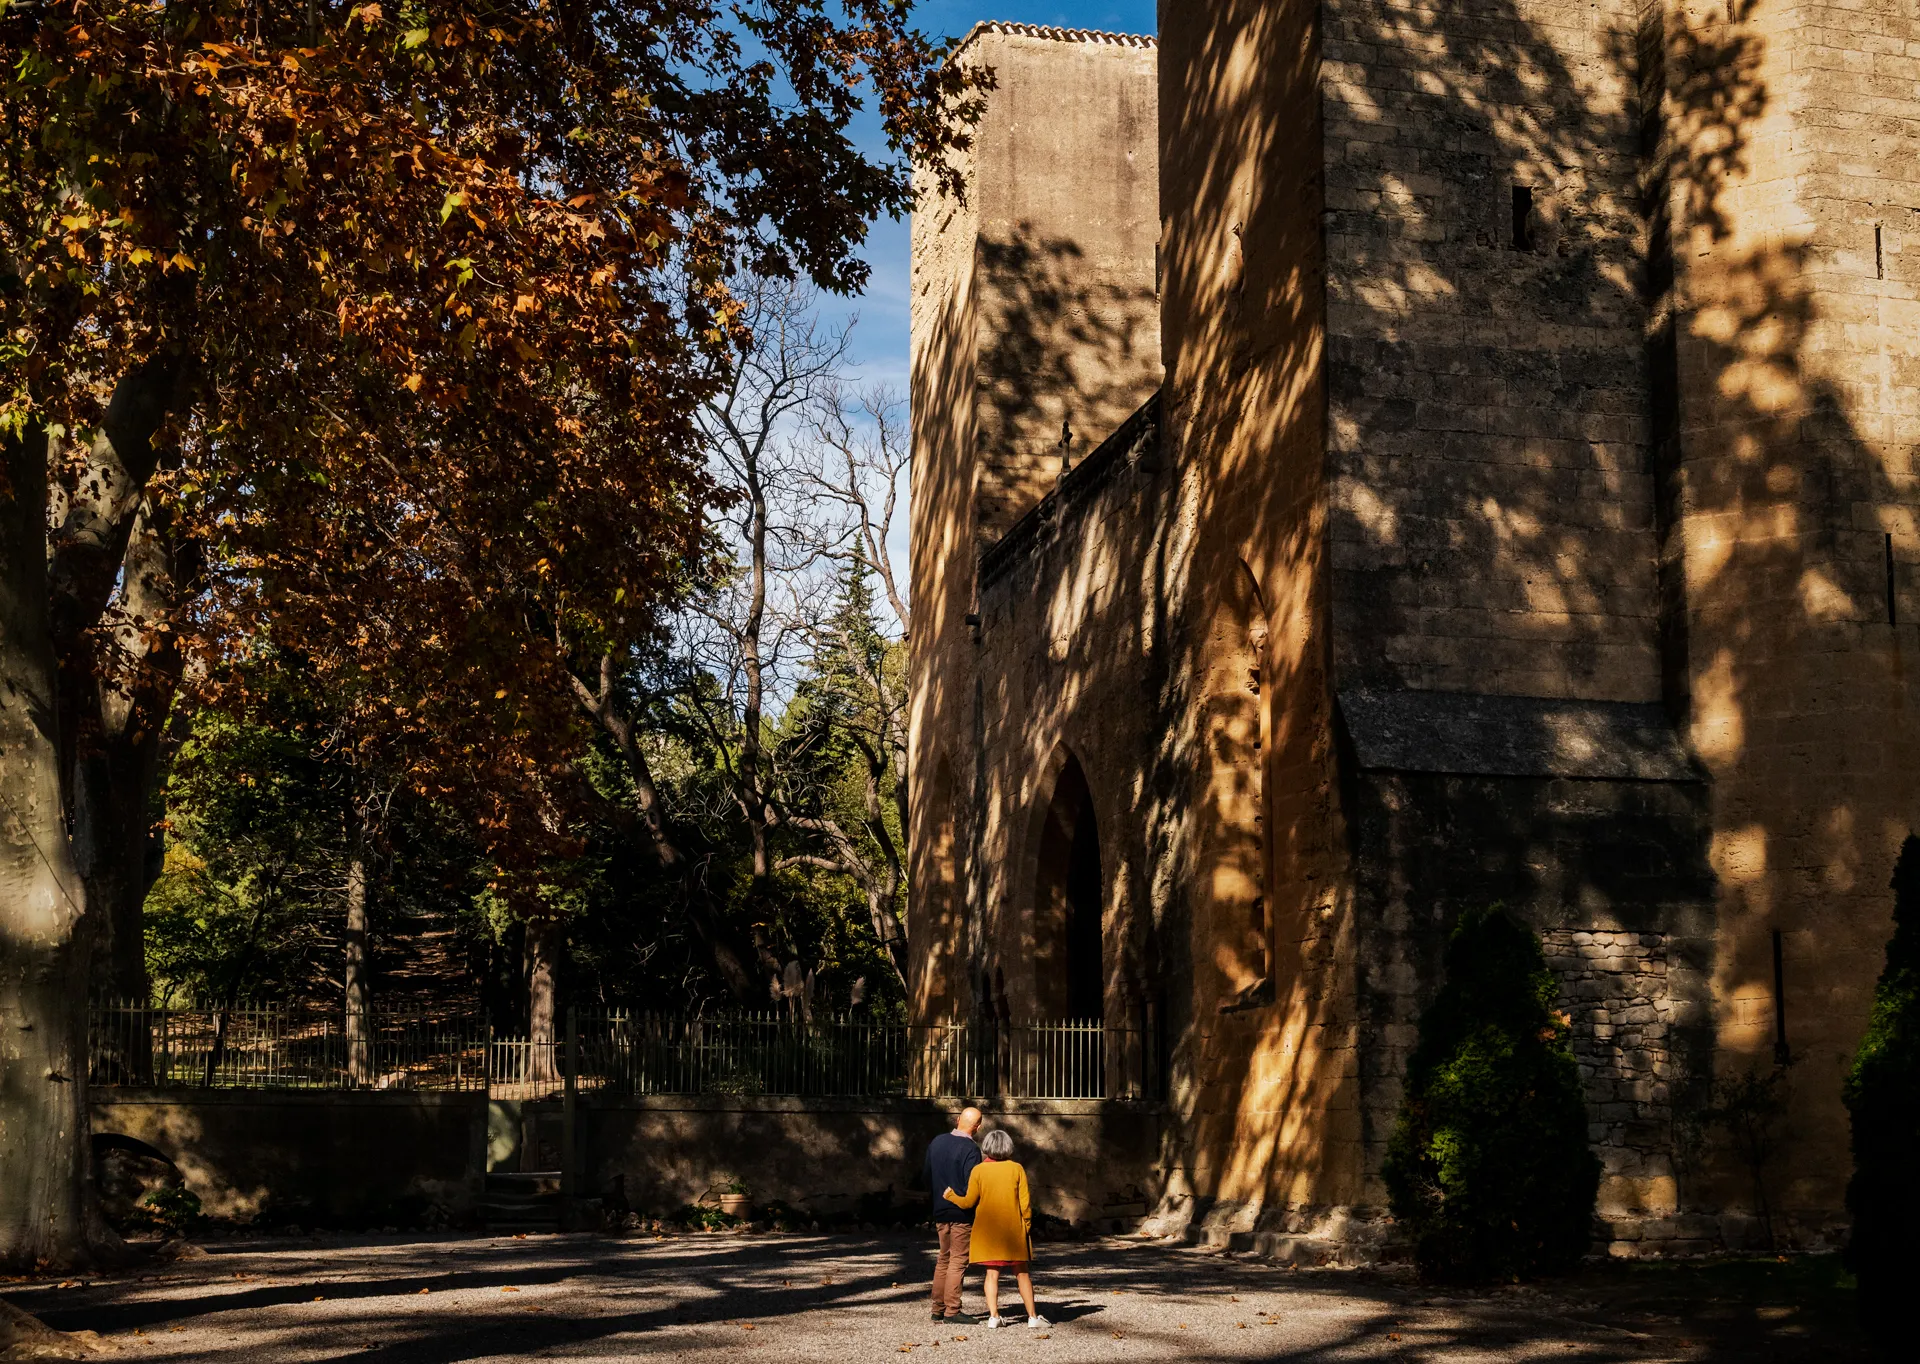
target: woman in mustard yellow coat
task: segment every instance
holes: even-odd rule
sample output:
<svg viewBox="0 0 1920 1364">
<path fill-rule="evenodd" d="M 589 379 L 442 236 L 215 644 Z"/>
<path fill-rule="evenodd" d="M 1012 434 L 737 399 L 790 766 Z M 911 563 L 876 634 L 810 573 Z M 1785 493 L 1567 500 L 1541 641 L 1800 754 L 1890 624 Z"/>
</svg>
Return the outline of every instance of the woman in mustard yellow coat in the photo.
<svg viewBox="0 0 1920 1364">
<path fill-rule="evenodd" d="M 1050 1325 L 1036 1310 L 1031 1274 L 1031 1194 L 1024 1167 L 1010 1159 L 1015 1148 L 1010 1134 L 1001 1129 L 988 1133 L 981 1143 L 982 1162 L 974 1167 L 964 1196 L 947 1187 L 943 1196 L 962 1208 L 977 1208 L 971 1236 L 970 1261 L 986 1269 L 985 1295 L 989 1313 L 988 1329 L 1005 1326 L 997 1308 L 1000 1271 L 1008 1268 L 1016 1273 L 1019 1293 L 1028 1315 L 1027 1325 L 1035 1330 Z"/>
</svg>

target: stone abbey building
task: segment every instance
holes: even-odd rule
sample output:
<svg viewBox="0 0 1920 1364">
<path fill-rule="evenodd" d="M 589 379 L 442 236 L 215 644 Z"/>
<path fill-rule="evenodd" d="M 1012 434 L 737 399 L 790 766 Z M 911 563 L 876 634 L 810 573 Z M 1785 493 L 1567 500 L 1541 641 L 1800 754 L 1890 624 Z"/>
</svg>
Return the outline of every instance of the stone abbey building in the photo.
<svg viewBox="0 0 1920 1364">
<path fill-rule="evenodd" d="M 1892 863 L 1915 822 L 1920 651 L 1920 13 L 1898 0 L 1178 0 L 1154 39 L 984 23 L 954 57 L 996 72 L 957 199 L 926 189 L 913 222 L 913 992 L 923 1016 L 1150 1018 L 1164 1034 L 1169 1077 L 1158 1220 L 1276 1250 L 1365 1245 L 1382 1234 L 1380 1167 L 1418 1017 L 1461 909 L 1499 900 L 1536 926 L 1563 981 L 1604 1171 L 1600 1211 L 1614 1254 L 1755 1244 L 1753 1173 L 1704 1114 L 1719 1083 L 1773 1074 L 1786 1104 L 1761 1184 L 1778 1235 L 1808 1247 L 1842 1236 L 1849 1145 L 1841 1089 L 1890 932 Z"/>
</svg>

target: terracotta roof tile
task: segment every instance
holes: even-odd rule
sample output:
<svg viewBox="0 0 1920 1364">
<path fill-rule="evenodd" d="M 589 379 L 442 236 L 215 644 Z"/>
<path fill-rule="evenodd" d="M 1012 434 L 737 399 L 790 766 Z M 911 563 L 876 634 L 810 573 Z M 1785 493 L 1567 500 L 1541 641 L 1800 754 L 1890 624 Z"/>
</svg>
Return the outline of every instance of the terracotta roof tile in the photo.
<svg viewBox="0 0 1920 1364">
<path fill-rule="evenodd" d="M 1046 39 L 1057 41 L 1090 43 L 1149 49 L 1157 47 L 1157 40 L 1154 36 L 1116 33 L 1094 30 L 1056 27 L 1008 21 L 989 21 L 978 22 L 955 48 L 952 56 L 956 56 L 983 34 L 998 34 Z"/>
</svg>

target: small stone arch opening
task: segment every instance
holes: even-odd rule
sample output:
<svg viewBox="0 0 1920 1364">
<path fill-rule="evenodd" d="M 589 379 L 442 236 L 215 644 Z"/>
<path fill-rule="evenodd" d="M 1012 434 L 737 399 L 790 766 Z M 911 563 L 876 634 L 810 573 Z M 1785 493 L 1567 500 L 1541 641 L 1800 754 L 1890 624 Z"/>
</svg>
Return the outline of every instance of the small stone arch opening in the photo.
<svg viewBox="0 0 1920 1364">
<path fill-rule="evenodd" d="M 1103 1016 L 1105 975 L 1103 921 L 1105 895 L 1101 848 L 1090 789 L 1078 759 L 1070 757 L 1059 775 L 1041 832 L 1034 903 L 1035 963 L 1035 1001 L 1040 1018 L 1098 1019 Z"/>
</svg>

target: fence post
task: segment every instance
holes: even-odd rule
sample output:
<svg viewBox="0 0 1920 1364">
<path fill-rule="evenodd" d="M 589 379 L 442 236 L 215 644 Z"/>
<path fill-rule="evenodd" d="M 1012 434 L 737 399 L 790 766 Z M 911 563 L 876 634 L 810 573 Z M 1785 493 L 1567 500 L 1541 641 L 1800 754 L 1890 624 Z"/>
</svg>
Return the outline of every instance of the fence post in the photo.
<svg viewBox="0 0 1920 1364">
<path fill-rule="evenodd" d="M 576 1138 L 576 1103 L 578 1060 L 578 1022 L 577 1007 L 569 1005 L 567 1010 L 564 1070 L 561 1187 L 562 1204 L 567 1217 L 571 1218 L 571 1207 L 575 1194 Z"/>
</svg>

